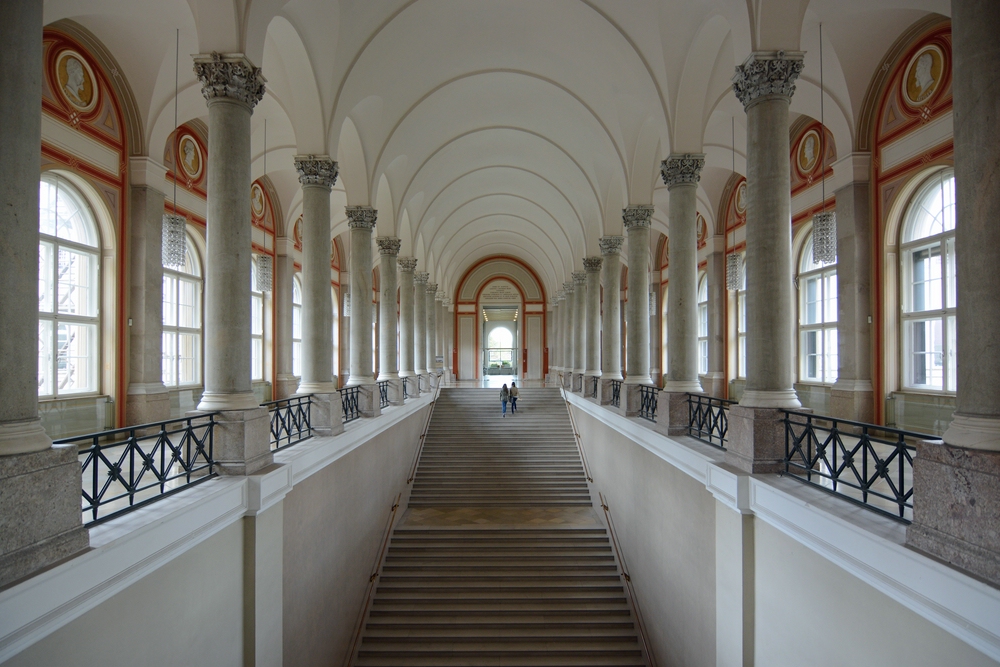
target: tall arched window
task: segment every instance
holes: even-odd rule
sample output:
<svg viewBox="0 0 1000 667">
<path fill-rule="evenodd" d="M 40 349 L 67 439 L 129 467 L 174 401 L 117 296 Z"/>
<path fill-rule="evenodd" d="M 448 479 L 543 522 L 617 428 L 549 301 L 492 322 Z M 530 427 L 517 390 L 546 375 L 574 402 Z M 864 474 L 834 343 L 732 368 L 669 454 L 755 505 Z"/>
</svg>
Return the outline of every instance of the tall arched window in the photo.
<svg viewBox="0 0 1000 667">
<path fill-rule="evenodd" d="M 302 352 L 302 296 L 301 281 L 299 275 L 293 276 L 292 297 L 292 372 L 294 376 L 301 377 Z"/>
<path fill-rule="evenodd" d="M 954 172 L 950 169 L 939 172 L 926 181 L 918 190 L 904 220 L 901 239 L 902 335 L 902 382 L 905 387 L 924 390 L 955 391 L 957 380 L 955 351 L 956 343 L 956 311 L 957 303 L 955 245 L 955 189 Z"/>
<path fill-rule="evenodd" d="M 263 380 L 264 364 L 264 294 L 257 284 L 257 258 L 254 256 L 251 267 L 251 380 L 256 381 Z"/>
<path fill-rule="evenodd" d="M 708 374 L 708 287 L 707 274 L 702 271 L 698 284 L 697 298 L 698 324 L 699 374 Z"/>
<path fill-rule="evenodd" d="M 813 261 L 813 236 L 811 231 L 802 249 L 799 268 L 798 283 L 800 297 L 799 314 L 799 377 L 801 382 L 832 383 L 836 381 L 838 368 L 837 289 L 837 263 L 817 263 Z"/>
<path fill-rule="evenodd" d="M 176 269 L 163 267 L 163 292 L 162 375 L 163 383 L 168 386 L 198 385 L 201 381 L 201 343 L 202 323 L 201 306 L 202 274 L 196 251 L 188 236 L 186 240 L 184 265 Z"/>
<path fill-rule="evenodd" d="M 38 396 L 46 399 L 75 394 L 99 392 L 100 310 L 100 285 L 99 281 L 100 239 L 93 213 L 82 196 L 68 181 L 54 174 L 44 174 L 40 182 L 39 261 L 39 361 Z"/>
<path fill-rule="evenodd" d="M 737 293 L 737 376 L 744 379 L 747 375 L 746 350 L 747 318 L 746 310 L 747 304 L 747 280 L 746 273 L 745 254 L 742 254 L 742 265 L 740 289 Z"/>
</svg>

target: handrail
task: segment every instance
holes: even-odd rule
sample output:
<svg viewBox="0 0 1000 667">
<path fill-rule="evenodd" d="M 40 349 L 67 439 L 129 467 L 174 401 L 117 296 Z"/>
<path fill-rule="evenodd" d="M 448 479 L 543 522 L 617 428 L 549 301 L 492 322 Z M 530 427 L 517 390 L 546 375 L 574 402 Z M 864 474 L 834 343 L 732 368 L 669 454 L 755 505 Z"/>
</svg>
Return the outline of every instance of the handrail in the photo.
<svg viewBox="0 0 1000 667">
<path fill-rule="evenodd" d="M 348 667 L 353 664 L 358 650 L 358 646 L 374 590 L 376 581 L 380 574 L 383 560 L 391 535 L 397 511 L 400 505 L 401 492 L 397 497 L 391 508 L 381 547 L 372 569 L 372 573 L 369 578 L 368 590 L 365 599 L 355 631 L 351 649 L 344 664 Z"/>
<path fill-rule="evenodd" d="M 567 411 L 570 417 L 571 425 L 576 441 L 580 455 L 586 479 L 589 483 L 593 483 L 593 479 L 590 473 L 589 468 L 584 451 L 580 434 L 576 426 L 575 419 L 567 401 Z"/>
<path fill-rule="evenodd" d="M 441 389 L 440 382 L 435 390 L 435 394 L 431 401 L 431 408 L 428 413 L 421 435 L 419 437 L 419 443 L 406 483 L 410 484 L 415 477 L 416 471 L 425 441 L 427 433 L 436 403 Z"/>
<path fill-rule="evenodd" d="M 603 509 L 618 563 L 621 569 L 625 584 L 626 590 L 629 596 L 631 605 L 636 618 L 636 624 L 643 647 L 648 667 L 657 667 L 647 637 L 638 600 L 635 594 L 625 560 L 615 531 L 608 504 L 603 493 L 599 493 L 600 502 Z"/>
<path fill-rule="evenodd" d="M 285 448 L 312 437 L 311 416 L 312 395 L 309 394 L 266 402 L 259 405 L 269 409 L 270 417 L 270 448 L 275 451 Z"/>
</svg>

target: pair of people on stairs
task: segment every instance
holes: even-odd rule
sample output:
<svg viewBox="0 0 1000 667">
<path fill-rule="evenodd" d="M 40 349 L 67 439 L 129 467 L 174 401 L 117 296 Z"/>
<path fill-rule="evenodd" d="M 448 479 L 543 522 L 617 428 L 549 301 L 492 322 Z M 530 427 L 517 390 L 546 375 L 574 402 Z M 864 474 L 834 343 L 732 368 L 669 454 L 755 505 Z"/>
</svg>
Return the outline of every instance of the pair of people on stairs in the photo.
<svg viewBox="0 0 1000 667">
<path fill-rule="evenodd" d="M 516 402 L 518 395 L 518 390 L 515 383 L 512 381 L 510 390 L 505 383 L 503 385 L 500 392 L 500 397 L 502 405 L 502 417 L 506 417 L 507 405 L 509 400 L 511 403 L 511 410 L 512 412 L 516 411 Z"/>
</svg>

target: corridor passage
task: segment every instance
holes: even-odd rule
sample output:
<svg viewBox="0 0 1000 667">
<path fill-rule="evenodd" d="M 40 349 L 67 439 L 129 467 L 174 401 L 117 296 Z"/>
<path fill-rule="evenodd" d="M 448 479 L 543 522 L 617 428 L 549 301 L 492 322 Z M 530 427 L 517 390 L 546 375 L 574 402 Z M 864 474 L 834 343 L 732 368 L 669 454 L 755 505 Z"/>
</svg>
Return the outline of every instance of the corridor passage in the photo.
<svg viewBox="0 0 1000 667">
<path fill-rule="evenodd" d="M 567 409 L 558 389 L 521 389 L 517 412 L 502 418 L 498 389 L 443 389 L 434 410 L 407 509 L 393 533 L 355 662 L 358 666 L 417 665 L 645 665 L 642 652 L 607 530 L 594 509 Z"/>
</svg>

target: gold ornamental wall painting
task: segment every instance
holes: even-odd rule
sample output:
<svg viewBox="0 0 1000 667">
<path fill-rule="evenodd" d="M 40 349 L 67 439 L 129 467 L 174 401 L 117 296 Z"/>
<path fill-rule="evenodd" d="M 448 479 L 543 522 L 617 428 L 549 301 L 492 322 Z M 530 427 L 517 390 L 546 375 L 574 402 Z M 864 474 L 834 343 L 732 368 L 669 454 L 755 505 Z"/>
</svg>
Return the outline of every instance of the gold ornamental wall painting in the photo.
<svg viewBox="0 0 1000 667">
<path fill-rule="evenodd" d="M 98 100 L 98 89 L 93 71 L 85 58 L 73 50 L 64 50 L 56 56 L 55 77 L 60 94 L 73 108 L 82 113 L 90 112 L 96 105 Z"/>
<path fill-rule="evenodd" d="M 911 59 L 908 64 L 902 80 L 902 90 L 903 98 L 908 106 L 916 108 L 926 103 L 938 89 L 943 77 L 945 65 L 945 57 L 941 48 L 935 44 L 926 44 Z"/>
<path fill-rule="evenodd" d="M 201 175 L 203 166 L 203 158 L 200 146 L 193 136 L 189 134 L 182 134 L 178 144 L 179 162 L 182 170 L 190 181 L 197 181 Z"/>
</svg>

